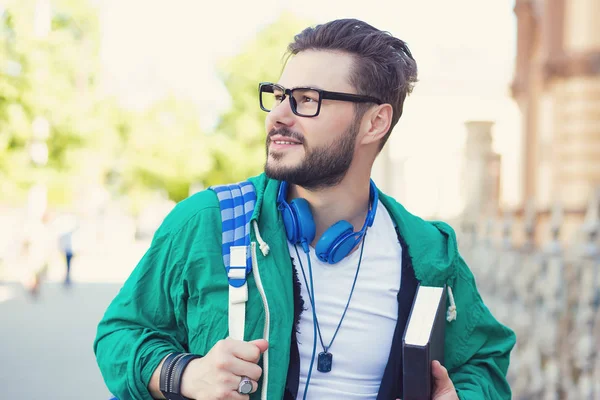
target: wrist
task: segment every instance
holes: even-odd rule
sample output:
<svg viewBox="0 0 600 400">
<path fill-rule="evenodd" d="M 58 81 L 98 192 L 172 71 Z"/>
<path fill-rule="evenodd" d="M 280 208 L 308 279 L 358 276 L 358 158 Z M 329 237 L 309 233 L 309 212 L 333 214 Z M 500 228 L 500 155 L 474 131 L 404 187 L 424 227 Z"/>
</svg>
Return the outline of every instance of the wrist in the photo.
<svg viewBox="0 0 600 400">
<path fill-rule="evenodd" d="M 204 357 L 196 358 L 191 360 L 185 369 L 182 373 L 180 382 L 180 389 L 179 393 L 184 397 L 193 398 L 200 392 L 201 388 L 197 387 L 199 382 L 198 377 L 204 377 L 207 373 L 204 369 Z"/>
<path fill-rule="evenodd" d="M 191 400 L 182 395 L 181 386 L 183 373 L 191 361 L 201 357 L 198 355 L 187 353 L 171 353 L 166 358 L 161 368 L 159 385 L 160 391 L 167 400 Z"/>
</svg>

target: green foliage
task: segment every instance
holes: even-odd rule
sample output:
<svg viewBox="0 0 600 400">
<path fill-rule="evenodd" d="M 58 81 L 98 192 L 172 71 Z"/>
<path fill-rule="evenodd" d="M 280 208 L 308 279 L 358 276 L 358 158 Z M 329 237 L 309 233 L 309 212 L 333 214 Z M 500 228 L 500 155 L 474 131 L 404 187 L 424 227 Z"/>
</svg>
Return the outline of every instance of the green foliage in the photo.
<svg viewBox="0 0 600 400">
<path fill-rule="evenodd" d="M 175 98 L 171 97 L 157 103 L 150 108 L 132 116 L 131 131 L 126 142 L 126 149 L 121 155 L 123 162 L 123 186 L 131 190 L 140 190 L 144 188 L 161 189 L 166 191 L 172 200 L 179 201 L 188 196 L 190 184 L 201 181 L 211 170 L 213 162 L 207 143 L 207 137 L 201 134 L 196 109 L 190 104 L 179 101 Z"/>
<path fill-rule="evenodd" d="M 216 130 L 217 134 L 213 143 L 214 168 L 207 180 L 206 185 L 218 183 L 238 181 L 262 171 L 266 156 L 264 123 L 266 115 L 259 107 L 258 96 L 258 83 L 262 81 L 277 81 L 283 69 L 285 52 L 294 35 L 309 25 L 288 14 L 283 14 L 277 21 L 263 29 L 252 41 L 247 44 L 240 54 L 223 62 L 220 69 L 221 76 L 232 100 L 231 108 L 221 118 Z"/>
<path fill-rule="evenodd" d="M 222 115 L 214 132 L 207 134 L 201 132 L 197 110 L 191 103 L 175 97 L 164 98 L 141 112 L 125 110 L 115 100 L 105 95 L 100 88 L 99 31 L 98 11 L 86 0 L 51 0 L 49 31 L 36 35 L 36 14 L 39 10 L 39 0 L 8 0 L 0 9 L 0 202 L 22 202 L 29 187 L 35 182 L 44 182 L 48 186 L 50 203 L 56 205 L 70 204 L 89 186 L 105 184 L 115 194 L 125 194 L 130 200 L 135 211 L 151 191 L 163 191 L 175 202 L 187 197 L 192 184 L 210 185 L 240 180 L 260 172 L 264 162 L 265 113 L 258 106 L 257 89 L 259 81 L 276 81 L 282 71 L 286 47 L 296 33 L 307 25 L 289 15 L 284 15 L 272 25 L 266 27 L 247 43 L 239 55 L 223 61 L 218 69 L 231 98 L 231 108 Z M 29 151 L 34 138 L 34 121 L 38 118 L 48 120 L 48 162 L 41 166 L 33 165 Z"/>
<path fill-rule="evenodd" d="M 113 149 L 115 134 L 113 119 L 107 118 L 107 111 L 116 107 L 113 101 L 100 95 L 96 84 L 99 64 L 98 53 L 99 42 L 97 12 L 93 7 L 84 1 L 68 0 L 54 0 L 49 3 L 49 14 L 40 13 L 42 1 L 8 1 L 0 11 L 0 172 L 3 200 L 22 199 L 25 190 L 34 181 L 47 183 L 51 193 L 61 194 L 50 198 L 59 202 L 70 202 L 69 188 L 73 186 L 72 176 L 83 173 L 83 179 L 98 179 L 106 166 L 81 156 L 81 152 L 107 154 Z M 33 167 L 29 153 L 34 134 L 33 124 L 37 117 L 48 121 L 49 130 L 46 142 L 49 156 L 47 164 L 40 168 Z M 48 30 L 44 29 L 45 14 Z M 79 163 L 84 158 L 84 164 Z"/>
</svg>

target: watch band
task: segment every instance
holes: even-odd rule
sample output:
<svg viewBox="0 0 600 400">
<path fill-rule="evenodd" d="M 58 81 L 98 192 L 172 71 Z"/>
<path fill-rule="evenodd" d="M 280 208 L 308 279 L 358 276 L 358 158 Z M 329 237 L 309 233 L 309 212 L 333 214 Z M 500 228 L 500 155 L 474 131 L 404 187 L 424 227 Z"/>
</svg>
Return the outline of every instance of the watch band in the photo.
<svg viewBox="0 0 600 400">
<path fill-rule="evenodd" d="M 166 358 L 161 369 L 160 378 L 160 390 L 167 400 L 192 400 L 180 394 L 181 393 L 181 378 L 185 369 L 190 361 L 201 357 L 201 356 L 189 353 L 171 353 Z"/>
</svg>

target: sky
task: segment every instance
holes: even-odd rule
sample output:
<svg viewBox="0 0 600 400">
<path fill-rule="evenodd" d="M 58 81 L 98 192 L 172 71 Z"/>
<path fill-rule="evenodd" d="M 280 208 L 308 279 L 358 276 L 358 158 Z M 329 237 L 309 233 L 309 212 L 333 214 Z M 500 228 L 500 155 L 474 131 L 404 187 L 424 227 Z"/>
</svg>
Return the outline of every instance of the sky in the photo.
<svg viewBox="0 0 600 400">
<path fill-rule="evenodd" d="M 218 59 L 236 54 L 261 28 L 277 19 L 281 12 L 287 11 L 316 23 L 338 18 L 353 17 L 361 19 L 406 41 L 418 64 L 419 80 L 411 96 L 407 99 L 403 116 L 390 141 L 391 157 L 396 164 L 404 162 L 407 190 L 399 196 L 419 212 L 451 215 L 461 208 L 460 177 L 457 168 L 447 168 L 448 164 L 455 164 L 464 145 L 465 135 L 464 122 L 468 120 L 491 120 L 495 122 L 493 130 L 494 149 L 503 156 L 503 203 L 511 205 L 519 201 L 520 127 L 518 108 L 508 93 L 514 69 L 516 26 L 512 2 L 492 0 L 419 0 L 373 1 L 306 0 L 302 1 L 264 0 L 247 1 L 235 0 L 211 2 L 210 7 L 197 0 L 107 0 L 100 2 L 102 21 L 102 55 L 109 89 L 116 92 L 125 103 L 133 107 L 140 107 L 170 90 L 193 100 L 198 106 L 204 126 L 210 129 L 219 113 L 229 105 L 229 96 L 214 72 Z"/>
</svg>

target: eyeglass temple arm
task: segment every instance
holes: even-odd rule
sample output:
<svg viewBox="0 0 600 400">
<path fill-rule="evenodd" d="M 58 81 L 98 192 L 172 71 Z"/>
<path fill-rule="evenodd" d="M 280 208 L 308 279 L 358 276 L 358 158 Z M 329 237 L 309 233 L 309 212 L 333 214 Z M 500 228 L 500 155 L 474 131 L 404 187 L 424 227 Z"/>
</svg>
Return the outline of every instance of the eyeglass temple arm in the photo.
<svg viewBox="0 0 600 400">
<path fill-rule="evenodd" d="M 337 100 L 345 101 L 360 102 L 360 103 L 367 102 L 372 102 L 379 105 L 384 103 L 376 98 L 369 96 L 358 95 L 327 92 L 322 92 L 322 99 Z"/>
</svg>

